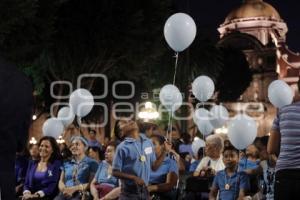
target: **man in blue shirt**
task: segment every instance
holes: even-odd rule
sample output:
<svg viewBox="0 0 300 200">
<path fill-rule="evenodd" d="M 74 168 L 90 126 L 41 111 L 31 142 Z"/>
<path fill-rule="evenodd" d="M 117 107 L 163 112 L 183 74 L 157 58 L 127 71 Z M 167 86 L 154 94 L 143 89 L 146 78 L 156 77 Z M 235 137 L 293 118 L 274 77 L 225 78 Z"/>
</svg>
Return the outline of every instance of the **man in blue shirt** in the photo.
<svg viewBox="0 0 300 200">
<path fill-rule="evenodd" d="M 229 145 L 224 148 L 223 155 L 223 161 L 225 165 L 225 169 L 218 172 L 214 179 L 213 183 L 209 197 L 210 200 L 215 200 L 219 191 L 219 200 L 231 200 L 242 199 L 245 195 L 245 191 L 249 189 L 250 185 L 249 183 L 249 179 L 246 173 L 242 171 L 237 171 L 238 168 L 239 154 L 238 150 L 231 145 Z"/>
<path fill-rule="evenodd" d="M 139 134 L 139 130 L 137 125 L 135 121 L 123 119 L 118 123 L 123 134 L 126 138 L 117 148 L 114 160 L 113 161 L 113 171 L 112 175 L 122 180 L 120 200 L 135 199 L 148 199 L 148 193 L 147 186 L 149 182 L 151 170 L 151 167 L 156 158 L 155 159 L 155 155 L 152 142 L 143 134 Z"/>
</svg>

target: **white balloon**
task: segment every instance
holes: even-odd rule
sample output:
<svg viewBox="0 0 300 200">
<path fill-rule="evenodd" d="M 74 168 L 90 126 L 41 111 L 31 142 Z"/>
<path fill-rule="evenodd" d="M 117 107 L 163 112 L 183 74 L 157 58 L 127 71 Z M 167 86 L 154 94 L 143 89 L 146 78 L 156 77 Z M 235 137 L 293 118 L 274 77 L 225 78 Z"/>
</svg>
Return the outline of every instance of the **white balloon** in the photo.
<svg viewBox="0 0 300 200">
<path fill-rule="evenodd" d="M 65 127 L 69 126 L 73 121 L 75 117 L 75 115 L 71 109 L 69 109 L 71 108 L 67 106 L 62 108 L 61 108 L 58 113 L 57 115 L 57 119 L 61 120 L 61 121 Z"/>
<path fill-rule="evenodd" d="M 197 99 L 202 102 L 204 102 L 211 98 L 214 92 L 215 88 L 215 87 L 214 83 L 210 77 L 206 76 L 199 76 L 193 81 L 192 86 L 192 92 Z"/>
<path fill-rule="evenodd" d="M 176 52 L 180 52 L 189 47 L 195 38 L 196 34 L 196 25 L 193 19 L 188 15 L 184 13 L 176 13 L 169 17 L 165 24 L 164 29 L 164 35 L 167 42 L 170 47 Z"/>
<path fill-rule="evenodd" d="M 280 108 L 286 105 L 288 105 L 292 103 L 294 94 L 292 88 L 285 82 L 281 80 L 275 80 L 269 85 L 268 90 L 268 97 L 270 101 L 275 107 Z"/>
<path fill-rule="evenodd" d="M 198 153 L 198 152 L 201 147 L 205 147 L 205 141 L 197 137 L 195 137 L 193 142 L 192 143 L 192 151 L 195 157 L 197 155 Z"/>
<path fill-rule="evenodd" d="M 209 111 L 203 108 L 201 108 L 196 110 L 193 117 L 194 121 L 198 128 L 200 132 L 204 135 L 209 135 L 213 130 L 214 129 L 210 122 L 211 117 Z"/>
<path fill-rule="evenodd" d="M 251 144 L 252 144 L 255 139 L 257 135 L 257 125 L 254 119 L 249 116 L 245 114 L 238 114 L 231 120 L 228 126 L 228 136 L 230 141 L 237 149 L 241 150 L 246 148 Z"/>
<path fill-rule="evenodd" d="M 94 100 L 93 96 L 88 90 L 84 89 L 76 89 L 70 96 L 69 105 L 70 105 L 73 112 L 75 114 L 80 117 L 83 117 L 87 115 L 92 109 L 94 105 Z"/>
<path fill-rule="evenodd" d="M 227 121 L 229 117 L 229 114 L 227 110 L 224 106 L 220 105 L 214 105 L 211 109 L 210 111 L 212 118 L 210 121 L 214 128 L 219 128 L 223 126 L 224 126 Z"/>
<path fill-rule="evenodd" d="M 164 86 L 163 87 L 160 91 L 159 98 L 160 98 L 160 102 L 165 106 L 168 111 L 172 111 L 173 112 L 177 110 L 182 104 L 182 95 L 177 87 L 173 85 L 169 84 L 168 84 Z"/>
<path fill-rule="evenodd" d="M 44 137 L 45 136 L 50 136 L 55 138 L 56 139 L 63 133 L 64 129 L 64 127 L 61 121 L 56 118 L 48 118 L 44 123 L 42 129 Z"/>
</svg>

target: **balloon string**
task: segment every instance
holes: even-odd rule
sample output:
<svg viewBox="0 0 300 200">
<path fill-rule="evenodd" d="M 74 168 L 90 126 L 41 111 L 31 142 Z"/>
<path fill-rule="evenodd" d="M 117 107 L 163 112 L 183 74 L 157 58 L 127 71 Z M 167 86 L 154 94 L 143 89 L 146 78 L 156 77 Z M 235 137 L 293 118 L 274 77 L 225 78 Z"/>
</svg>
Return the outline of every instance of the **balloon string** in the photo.
<svg viewBox="0 0 300 200">
<path fill-rule="evenodd" d="M 173 80 L 173 85 L 175 85 L 176 77 L 177 70 L 178 60 L 179 54 L 180 53 L 176 52 L 174 58 L 175 56 L 175 66 Z"/>
<path fill-rule="evenodd" d="M 172 108 L 169 114 L 168 124 L 167 139 L 169 139 L 171 142 L 171 138 L 169 133 L 172 131 L 172 125 L 171 121 L 173 112 L 172 113 Z M 173 80 L 172 84 L 175 85 L 176 77 L 178 63 L 178 59 L 179 53 L 177 52 L 175 52 L 175 62 L 174 73 Z"/>
<path fill-rule="evenodd" d="M 82 123 L 81 119 L 82 118 L 78 116 L 77 124 L 78 126 L 77 127 L 79 130 L 80 136 L 84 137 L 84 133 L 83 135 L 80 124 Z M 78 123 L 79 122 L 81 123 Z"/>
<path fill-rule="evenodd" d="M 205 141 L 205 137 L 203 133 L 202 134 L 204 143 Z M 205 157 L 205 151 L 203 151 L 203 157 Z"/>
<path fill-rule="evenodd" d="M 172 129 L 172 125 L 171 121 L 173 112 L 172 113 L 172 108 L 169 114 L 168 125 L 167 135 L 167 139 L 171 141 L 171 138 L 169 133 L 170 133 Z M 175 85 L 176 77 L 178 62 L 178 57 L 179 53 L 177 52 L 175 52 L 175 62 L 174 73 L 173 80 L 172 84 Z"/>
<path fill-rule="evenodd" d="M 172 141 L 171 142 L 171 137 L 170 133 L 172 130 L 172 121 L 171 123 L 172 113 L 173 113 L 171 108 L 171 111 L 169 112 L 168 127 L 167 134 L 167 138 L 171 143 Z"/>
</svg>

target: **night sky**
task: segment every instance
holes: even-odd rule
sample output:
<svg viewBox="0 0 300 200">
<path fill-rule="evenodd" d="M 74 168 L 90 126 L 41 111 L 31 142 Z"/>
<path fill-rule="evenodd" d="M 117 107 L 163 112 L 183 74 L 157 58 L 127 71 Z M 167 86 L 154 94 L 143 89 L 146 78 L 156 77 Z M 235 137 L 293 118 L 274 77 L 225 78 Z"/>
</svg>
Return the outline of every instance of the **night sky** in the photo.
<svg viewBox="0 0 300 200">
<path fill-rule="evenodd" d="M 197 24 L 198 31 L 205 31 L 210 33 L 216 41 L 219 36 L 217 29 L 224 21 L 229 12 L 240 5 L 244 0 L 175 0 L 178 10 L 189 14 L 193 17 Z M 288 28 L 287 39 L 287 46 L 294 51 L 300 52 L 300 1 L 294 0 L 264 0 L 273 6 L 277 10 L 281 17 L 287 24 Z"/>
</svg>

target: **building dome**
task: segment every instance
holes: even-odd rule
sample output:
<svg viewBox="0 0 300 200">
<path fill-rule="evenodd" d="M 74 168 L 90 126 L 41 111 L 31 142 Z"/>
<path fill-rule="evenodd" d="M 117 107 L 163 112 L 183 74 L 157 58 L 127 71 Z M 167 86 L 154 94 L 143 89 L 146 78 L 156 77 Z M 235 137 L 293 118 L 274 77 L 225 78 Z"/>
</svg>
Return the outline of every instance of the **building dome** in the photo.
<svg viewBox="0 0 300 200">
<path fill-rule="evenodd" d="M 262 0 L 244 0 L 243 4 L 229 13 L 225 20 L 225 23 L 227 23 L 235 19 L 245 18 L 258 17 L 264 17 L 271 18 L 277 20 L 281 20 L 281 18 L 279 14 L 274 7 L 267 3 Z"/>
</svg>

